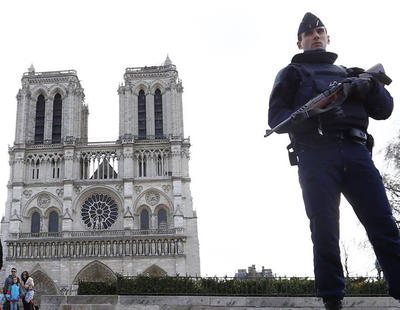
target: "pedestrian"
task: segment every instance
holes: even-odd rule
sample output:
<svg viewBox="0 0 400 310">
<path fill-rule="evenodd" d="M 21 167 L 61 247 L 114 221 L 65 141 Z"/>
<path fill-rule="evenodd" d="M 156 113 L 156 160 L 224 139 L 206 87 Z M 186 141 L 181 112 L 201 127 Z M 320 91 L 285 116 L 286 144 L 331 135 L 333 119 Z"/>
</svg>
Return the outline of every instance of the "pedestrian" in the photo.
<svg viewBox="0 0 400 310">
<path fill-rule="evenodd" d="M 0 241 L 0 272 L 3 266 L 3 252 L 1 240 Z"/>
<path fill-rule="evenodd" d="M 11 269 L 11 274 L 6 278 L 5 283 L 3 288 L 3 292 L 6 293 L 10 286 L 12 286 L 13 282 L 13 277 L 17 277 L 17 283 L 20 283 L 20 279 L 17 276 L 17 269 L 13 267 Z M 6 297 L 6 299 L 4 303 L 4 310 L 10 310 L 10 302 Z"/>
<path fill-rule="evenodd" d="M 25 298 L 22 299 L 24 310 L 30 310 L 32 309 L 33 301 L 32 302 L 32 306 L 29 301 L 26 301 L 26 294 L 29 290 L 29 287 L 31 287 L 32 295 L 32 299 L 33 297 L 34 281 L 32 277 L 30 277 L 28 271 L 23 271 L 21 275 L 21 283 L 25 294 Z"/>
<path fill-rule="evenodd" d="M 29 284 L 24 298 L 23 300 L 24 302 L 24 310 L 34 310 L 34 300 L 33 302 L 34 294 L 33 285 Z"/>
<path fill-rule="evenodd" d="M 0 310 L 4 309 L 3 308 L 4 303 L 5 301 L 5 297 L 3 292 L 1 289 L 0 294 Z"/>
<path fill-rule="evenodd" d="M 21 293 L 21 289 L 20 285 L 16 276 L 15 276 L 13 277 L 12 278 L 13 284 L 11 285 L 7 291 L 6 298 L 10 303 L 10 310 L 18 310 L 19 308 L 18 303 L 21 296 L 20 293 Z"/>
<path fill-rule="evenodd" d="M 345 286 L 339 246 L 339 207 L 341 193 L 348 200 L 365 229 L 387 281 L 389 294 L 396 299 L 400 299 L 400 237 L 380 175 L 371 158 L 372 137 L 367 134 L 369 117 L 379 120 L 387 119 L 391 115 L 393 107 L 393 99 L 382 83 L 373 78 L 358 78 L 363 69 L 341 67 L 334 64 L 337 54 L 325 50 L 331 40 L 324 25 L 318 17 L 310 13 L 306 13 L 299 27 L 297 45 L 304 52 L 294 56 L 290 64 L 278 73 L 270 96 L 268 122 L 271 127 L 275 127 L 308 101 L 339 82 L 348 83 L 347 96 L 342 104 L 327 112 L 310 117 L 301 114 L 279 130 L 278 133 L 289 133 L 295 156 L 291 156 L 293 165 L 298 164 L 298 174 L 307 216 L 309 220 L 313 245 L 316 295 L 322 298 L 326 309 L 341 309 Z M 354 27 L 350 30 L 356 35 L 360 28 Z"/>
</svg>

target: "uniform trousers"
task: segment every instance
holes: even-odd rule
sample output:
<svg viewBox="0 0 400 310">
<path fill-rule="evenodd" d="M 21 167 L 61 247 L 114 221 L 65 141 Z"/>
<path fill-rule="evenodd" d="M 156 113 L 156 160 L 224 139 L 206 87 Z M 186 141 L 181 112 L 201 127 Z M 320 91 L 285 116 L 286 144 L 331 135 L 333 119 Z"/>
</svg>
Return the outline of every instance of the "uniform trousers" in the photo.
<svg viewBox="0 0 400 310">
<path fill-rule="evenodd" d="M 339 236 L 339 207 L 341 193 L 347 199 L 366 231 L 374 250 L 387 282 L 389 295 L 400 300 L 400 236 L 398 228 L 392 214 L 392 209 L 387 198 L 380 173 L 376 168 L 366 146 L 348 139 L 319 137 L 303 143 L 296 143 L 296 149 L 299 159 L 298 173 L 307 215 L 310 221 L 311 236 L 313 244 L 315 283 L 317 297 L 342 299 L 345 293 L 345 281 L 340 257 Z"/>
</svg>

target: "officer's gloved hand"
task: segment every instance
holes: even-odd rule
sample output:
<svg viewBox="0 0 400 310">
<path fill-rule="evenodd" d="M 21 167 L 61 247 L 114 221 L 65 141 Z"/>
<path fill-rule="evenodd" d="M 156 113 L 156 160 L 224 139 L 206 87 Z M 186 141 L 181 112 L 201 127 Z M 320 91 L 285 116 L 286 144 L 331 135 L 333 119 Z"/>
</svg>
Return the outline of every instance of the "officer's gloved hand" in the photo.
<svg viewBox="0 0 400 310">
<path fill-rule="evenodd" d="M 373 79 L 369 78 L 349 77 L 351 78 L 347 78 L 343 81 L 345 94 L 349 97 L 351 97 L 355 99 L 365 99 L 365 98 L 370 92 L 374 87 L 375 83 Z"/>
<path fill-rule="evenodd" d="M 291 117 L 292 122 L 296 124 L 299 123 L 300 123 L 309 118 L 311 116 L 306 112 L 297 112 L 292 114 Z"/>
<path fill-rule="evenodd" d="M 340 119 L 345 117 L 345 114 L 343 110 L 341 105 L 337 105 L 339 106 L 336 106 L 330 110 L 326 112 L 324 117 L 327 117 L 333 119 Z"/>
</svg>

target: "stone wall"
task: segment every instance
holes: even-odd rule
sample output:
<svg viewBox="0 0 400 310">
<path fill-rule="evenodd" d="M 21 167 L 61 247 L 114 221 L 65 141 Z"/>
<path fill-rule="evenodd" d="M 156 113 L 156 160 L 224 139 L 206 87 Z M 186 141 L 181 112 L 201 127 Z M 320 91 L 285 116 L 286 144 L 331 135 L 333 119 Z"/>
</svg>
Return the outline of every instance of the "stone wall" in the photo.
<svg viewBox="0 0 400 310">
<path fill-rule="evenodd" d="M 297 310 L 295 309 L 311 310 L 324 309 L 321 299 L 310 297 L 240 297 L 188 296 L 98 296 L 85 295 L 81 296 L 43 296 L 40 310 L 176 310 L 249 310 L 253 308 L 258 308 L 274 310 L 287 309 Z M 344 309 L 363 310 L 380 310 L 385 309 L 389 310 L 400 309 L 400 303 L 389 297 L 349 297 L 344 299 Z"/>
</svg>

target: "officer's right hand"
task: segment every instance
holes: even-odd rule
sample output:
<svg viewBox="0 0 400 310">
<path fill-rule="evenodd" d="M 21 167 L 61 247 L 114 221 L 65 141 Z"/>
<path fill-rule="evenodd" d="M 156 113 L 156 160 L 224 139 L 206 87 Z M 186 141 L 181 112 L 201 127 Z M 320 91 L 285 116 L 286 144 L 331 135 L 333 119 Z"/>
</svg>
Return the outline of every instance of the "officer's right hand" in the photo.
<svg viewBox="0 0 400 310">
<path fill-rule="evenodd" d="M 296 112 L 291 115 L 291 119 L 294 124 L 302 122 L 308 118 L 309 118 L 309 114 L 305 112 Z"/>
</svg>

